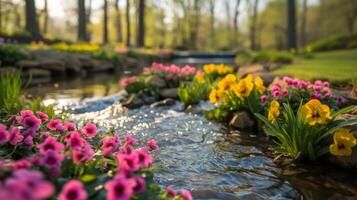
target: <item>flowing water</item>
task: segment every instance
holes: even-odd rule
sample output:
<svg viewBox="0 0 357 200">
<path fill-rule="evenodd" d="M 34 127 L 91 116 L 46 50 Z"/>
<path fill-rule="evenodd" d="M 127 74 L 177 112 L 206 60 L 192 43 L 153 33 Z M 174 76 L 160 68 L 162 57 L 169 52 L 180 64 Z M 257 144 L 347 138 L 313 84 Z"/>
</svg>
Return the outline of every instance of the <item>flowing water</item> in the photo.
<svg viewBox="0 0 357 200">
<path fill-rule="evenodd" d="M 283 168 L 274 163 L 271 157 L 267 152 L 271 152 L 270 142 L 266 137 L 258 136 L 254 133 L 232 131 L 217 123 L 210 122 L 202 115 L 202 111 L 211 107 L 209 103 L 203 102 L 195 107 L 193 112 L 184 111 L 182 105 L 178 102 L 172 105 L 156 107 L 150 106 L 144 106 L 139 109 L 128 110 L 120 105 L 119 101 L 122 97 L 121 93 L 105 93 L 110 96 L 103 97 L 102 92 L 98 95 L 93 95 L 89 98 L 74 98 L 73 94 L 67 98 L 60 95 L 66 93 L 63 89 L 55 90 L 51 94 L 43 97 L 46 103 L 56 103 L 61 107 L 66 107 L 71 114 L 71 117 L 80 122 L 92 121 L 99 125 L 102 132 L 114 129 L 116 133 L 122 136 L 129 134 L 136 136 L 141 142 L 150 139 L 157 139 L 161 150 L 155 155 L 155 181 L 163 187 L 171 186 L 176 189 L 185 188 L 190 189 L 196 199 L 329 199 L 344 199 L 348 197 L 352 199 L 357 196 L 357 179 L 355 173 L 342 172 L 338 169 L 325 165 L 294 166 L 287 168 Z"/>
</svg>

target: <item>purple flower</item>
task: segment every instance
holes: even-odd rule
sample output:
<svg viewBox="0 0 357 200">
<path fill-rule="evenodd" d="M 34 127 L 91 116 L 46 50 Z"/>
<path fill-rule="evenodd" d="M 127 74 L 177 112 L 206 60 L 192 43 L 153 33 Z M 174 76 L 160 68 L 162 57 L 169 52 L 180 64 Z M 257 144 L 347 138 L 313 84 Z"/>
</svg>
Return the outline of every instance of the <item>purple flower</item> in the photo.
<svg viewBox="0 0 357 200">
<path fill-rule="evenodd" d="M 51 121 L 47 124 L 47 128 L 54 131 L 55 129 L 56 131 L 56 126 L 59 125 L 63 124 L 62 123 L 60 119 L 52 119 L 54 120 L 49 120 Z"/>
<path fill-rule="evenodd" d="M 44 121 L 47 121 L 49 119 L 47 114 L 43 113 L 44 112 L 37 111 L 36 113 L 39 118 Z"/>
<path fill-rule="evenodd" d="M 76 180 L 71 180 L 64 185 L 59 195 L 59 200 L 86 200 L 88 195 L 84 188 L 83 184 L 80 181 Z"/>
<path fill-rule="evenodd" d="M 193 200 L 191 193 L 187 190 L 183 189 L 182 191 L 181 189 L 181 197 L 185 200 Z"/>
<path fill-rule="evenodd" d="M 136 144 L 136 140 L 134 136 L 130 135 L 127 135 L 125 138 L 126 144 L 129 145 L 135 145 Z"/>
<path fill-rule="evenodd" d="M 6 128 L 3 124 L 0 124 L 0 144 L 2 144 L 6 143 L 9 139 L 10 134 L 9 133 Z"/>
<path fill-rule="evenodd" d="M 346 100 L 344 97 L 340 96 L 337 96 L 339 97 L 336 97 L 336 102 L 339 104 L 343 104 L 347 101 Z"/>
<path fill-rule="evenodd" d="M 135 185 L 133 189 L 135 194 L 141 193 L 145 191 L 146 185 L 145 181 L 142 177 L 138 176 L 136 176 L 133 178 L 136 184 Z"/>
<path fill-rule="evenodd" d="M 55 169 L 59 167 L 63 159 L 63 155 L 57 152 L 52 150 L 48 150 L 45 154 L 42 155 L 40 162 L 43 166 L 45 166 L 51 169 Z"/>
<path fill-rule="evenodd" d="M 314 92 L 310 95 L 311 97 L 311 99 L 321 99 L 321 97 L 319 93 L 318 92 Z"/>
<path fill-rule="evenodd" d="M 23 144 L 30 147 L 33 146 L 33 138 L 30 134 L 29 136 L 25 137 L 23 141 Z"/>
<path fill-rule="evenodd" d="M 78 149 L 74 149 L 73 152 L 72 158 L 74 162 L 75 163 L 79 164 L 81 163 L 85 163 L 91 161 L 93 158 L 94 153 L 91 147 L 88 143 L 85 143 L 82 147 Z"/>
<path fill-rule="evenodd" d="M 112 136 L 114 137 L 109 137 L 108 139 L 108 137 L 103 139 L 102 151 L 102 155 L 105 156 L 112 154 L 119 145 L 120 141 L 119 136 Z"/>
<path fill-rule="evenodd" d="M 33 115 L 27 117 L 25 117 L 22 122 L 24 122 L 21 124 L 25 127 L 23 128 L 31 128 L 36 129 L 40 126 L 41 122 L 41 120 L 37 118 Z"/>
<path fill-rule="evenodd" d="M 160 148 L 159 147 L 156 140 L 152 139 L 148 141 L 147 144 L 150 150 L 156 151 Z"/>
<path fill-rule="evenodd" d="M 116 176 L 114 179 L 105 183 L 105 188 L 107 191 L 107 200 L 130 200 L 131 198 L 134 194 L 134 188 L 136 184 L 136 181 L 130 178 L 128 178 L 120 176 Z"/>
<path fill-rule="evenodd" d="M 64 149 L 64 145 L 60 142 L 57 141 L 55 137 L 50 136 L 46 138 L 44 142 L 39 145 L 38 144 L 40 154 L 46 154 L 48 150 L 49 151 L 52 151 L 59 152 L 63 150 Z"/>
<path fill-rule="evenodd" d="M 85 137 L 90 138 L 94 137 L 97 133 L 97 129 L 95 124 L 91 123 L 87 123 L 81 130 L 82 133 Z"/>
<path fill-rule="evenodd" d="M 33 116 L 33 112 L 30 110 L 24 110 L 20 112 L 20 116 L 17 117 L 17 120 L 19 124 L 23 124 L 25 118 Z"/>
<path fill-rule="evenodd" d="M 65 127 L 67 131 L 75 131 L 76 129 L 75 124 L 71 122 L 66 121 L 65 123 L 64 121 L 64 127 Z"/>
<path fill-rule="evenodd" d="M 15 145 L 22 141 L 23 140 L 23 136 L 20 133 L 20 129 L 17 127 L 12 126 L 9 131 L 9 142 L 11 145 Z"/>
</svg>

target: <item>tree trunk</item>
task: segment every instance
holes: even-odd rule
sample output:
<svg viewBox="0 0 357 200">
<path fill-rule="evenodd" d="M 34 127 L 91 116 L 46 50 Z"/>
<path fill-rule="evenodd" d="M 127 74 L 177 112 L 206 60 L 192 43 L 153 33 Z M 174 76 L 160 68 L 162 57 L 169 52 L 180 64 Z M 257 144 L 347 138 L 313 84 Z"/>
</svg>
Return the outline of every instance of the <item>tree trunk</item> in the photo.
<svg viewBox="0 0 357 200">
<path fill-rule="evenodd" d="M 287 3 L 287 17 L 288 15 L 287 23 L 288 21 L 287 28 L 288 26 L 287 35 L 287 49 L 295 49 L 297 48 L 296 35 L 296 13 L 295 0 L 288 0 Z"/>
<path fill-rule="evenodd" d="M 306 42 L 306 29 L 307 13 L 307 8 L 308 10 L 307 4 L 308 0 L 303 0 L 302 7 L 301 25 L 300 30 L 300 44 L 301 46 L 305 46 Z"/>
<path fill-rule="evenodd" d="M 45 34 L 47 34 L 48 30 L 48 17 L 49 19 L 48 12 L 48 1 L 46 0 L 44 0 L 44 17 L 43 32 Z"/>
<path fill-rule="evenodd" d="M 87 25 L 86 21 L 87 23 L 86 17 L 87 19 L 85 5 L 85 0 L 78 0 L 78 22 L 77 33 L 77 37 L 79 41 L 87 41 Z"/>
<path fill-rule="evenodd" d="M 199 25 L 200 9 L 198 4 L 199 4 L 198 0 L 194 0 L 193 10 L 194 12 L 193 23 L 190 28 L 190 42 L 193 49 L 197 48 L 196 47 L 197 41 L 198 29 Z"/>
<path fill-rule="evenodd" d="M 106 0 L 104 0 L 103 11 L 103 16 L 104 14 L 103 19 L 103 44 L 107 44 L 108 42 L 108 1 Z"/>
<path fill-rule="evenodd" d="M 143 47 L 145 44 L 145 23 L 144 19 L 145 15 L 145 0 L 139 0 L 138 11 L 138 25 L 137 42 L 137 46 L 139 47 Z"/>
<path fill-rule="evenodd" d="M 215 0 L 210 0 L 210 9 L 209 7 L 210 13 L 210 35 L 211 47 L 214 47 L 215 43 L 215 26 L 214 28 L 215 24 L 215 2 L 216 4 Z"/>
<path fill-rule="evenodd" d="M 35 0 L 25 0 L 26 25 L 25 26 L 26 31 L 30 32 L 33 38 L 39 38 L 41 37 L 38 24 L 36 12 Z"/>
<path fill-rule="evenodd" d="M 232 37 L 233 43 L 236 46 L 238 44 L 237 37 L 239 33 L 238 26 L 239 9 L 239 8 L 241 1 L 242 0 L 236 0 L 235 11 L 234 13 L 233 24 L 234 33 Z"/>
<path fill-rule="evenodd" d="M 126 44 L 129 48 L 131 45 L 131 32 L 130 28 L 131 30 L 130 19 L 130 0 L 127 0 L 126 5 L 126 27 L 127 31 L 126 36 Z"/>
<path fill-rule="evenodd" d="M 347 13 L 346 18 L 346 22 L 348 30 L 350 35 L 353 35 L 354 31 L 354 25 L 356 24 L 357 16 L 357 2 L 355 1 L 350 1 L 351 5 L 350 4 L 351 8 L 350 12 Z"/>
<path fill-rule="evenodd" d="M 116 28 L 117 32 L 116 37 L 117 35 L 116 39 L 118 43 L 122 43 L 123 42 L 122 33 L 122 32 L 121 15 L 119 5 L 119 0 L 116 0 L 115 4 L 116 16 Z"/>
<path fill-rule="evenodd" d="M 2 1 L 0 1 L 0 29 L 4 28 L 2 26 Z"/>
<path fill-rule="evenodd" d="M 258 8 L 259 0 L 255 0 L 253 6 L 253 13 L 251 17 L 250 34 L 250 45 L 252 50 L 257 50 L 256 40 L 256 36 L 257 22 Z"/>
</svg>

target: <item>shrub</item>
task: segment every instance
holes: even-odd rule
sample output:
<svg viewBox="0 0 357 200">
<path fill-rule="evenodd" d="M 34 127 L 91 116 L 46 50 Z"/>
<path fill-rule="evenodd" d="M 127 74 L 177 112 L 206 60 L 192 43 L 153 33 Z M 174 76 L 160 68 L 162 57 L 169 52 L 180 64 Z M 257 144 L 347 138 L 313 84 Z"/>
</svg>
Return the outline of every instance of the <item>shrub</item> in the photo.
<svg viewBox="0 0 357 200">
<path fill-rule="evenodd" d="M 357 41 L 351 41 L 348 45 L 349 50 L 350 49 L 354 49 L 357 48 Z"/>
<path fill-rule="evenodd" d="M 22 97 L 22 83 L 21 74 L 17 72 L 9 72 L 11 73 L 6 73 L 0 74 L 0 113 L 3 113 L 0 117 L 3 117 L 3 115 L 10 115 L 15 113 L 22 109 L 25 103 L 24 102 Z"/>
<path fill-rule="evenodd" d="M 331 38 L 319 40 L 308 45 L 314 52 L 323 51 L 336 50 L 341 49 L 352 48 L 357 38 L 357 35 L 349 36 L 350 35 L 346 35 L 342 36 L 339 36 Z M 351 45 L 352 47 L 349 46 Z"/>
<path fill-rule="evenodd" d="M 5 45 L 0 45 L 0 57 L 1 65 L 15 65 L 17 61 L 28 58 L 27 57 L 27 55 L 24 51 L 21 46 L 17 45 L 12 45 L 9 44 Z"/>
<path fill-rule="evenodd" d="M 255 114 L 260 120 L 264 122 L 265 126 L 264 130 L 269 136 L 273 136 L 277 143 L 276 153 L 278 154 L 278 159 L 281 155 L 295 159 L 307 159 L 314 160 L 329 152 L 329 142 L 333 133 L 341 128 L 357 122 L 357 119 L 343 120 L 335 120 L 336 116 L 347 111 L 352 108 L 346 108 L 331 114 L 330 108 L 327 105 L 321 104 L 319 100 L 313 99 L 308 102 L 304 105 L 300 105 L 297 112 L 288 104 L 283 103 L 283 108 L 281 109 L 278 102 L 274 101 L 271 104 L 269 110 L 268 118 L 258 113 Z M 318 113 L 316 117 L 314 115 Z"/>
<path fill-rule="evenodd" d="M 101 50 L 97 50 L 93 52 L 92 52 L 91 56 L 93 57 L 91 58 L 106 60 L 110 61 L 114 63 L 116 63 L 120 60 L 121 56 L 121 55 L 113 51 L 100 49 Z"/>
<path fill-rule="evenodd" d="M 181 83 L 178 89 L 178 95 L 180 100 L 184 105 L 186 107 L 189 105 L 197 104 L 199 101 L 207 99 L 210 89 L 210 84 L 206 82 L 200 83 L 197 81 L 192 81 L 194 82 L 187 83 L 181 82 Z"/>
<path fill-rule="evenodd" d="M 271 63 L 288 64 L 292 62 L 293 61 L 293 57 L 291 53 L 278 51 L 261 51 L 257 52 L 247 51 L 243 51 L 236 56 L 236 62 L 240 65 L 252 64 L 257 63 L 263 63 L 261 64 Z"/>
</svg>

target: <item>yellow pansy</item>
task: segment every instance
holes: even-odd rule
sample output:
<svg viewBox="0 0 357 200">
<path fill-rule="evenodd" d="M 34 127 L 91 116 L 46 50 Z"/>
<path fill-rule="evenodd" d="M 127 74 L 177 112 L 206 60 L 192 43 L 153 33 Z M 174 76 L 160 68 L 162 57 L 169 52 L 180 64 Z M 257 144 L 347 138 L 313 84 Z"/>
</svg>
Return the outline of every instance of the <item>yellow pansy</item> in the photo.
<svg viewBox="0 0 357 200">
<path fill-rule="evenodd" d="M 204 72 L 208 74 L 216 72 L 221 75 L 223 75 L 233 72 L 233 67 L 224 65 L 222 64 L 207 64 L 203 66 L 203 68 Z"/>
<path fill-rule="evenodd" d="M 202 84 L 205 83 L 204 75 L 202 74 L 196 74 L 195 79 L 198 83 Z"/>
<path fill-rule="evenodd" d="M 262 78 L 258 76 L 256 78 L 255 76 L 254 82 L 257 89 L 260 94 L 264 93 L 266 89 L 264 85 L 264 82 Z"/>
<path fill-rule="evenodd" d="M 226 94 L 225 91 L 220 90 L 216 88 L 212 89 L 209 95 L 209 98 L 210 102 L 214 104 L 217 103 L 225 98 Z"/>
<path fill-rule="evenodd" d="M 279 111 L 280 106 L 279 102 L 275 100 L 271 102 L 268 114 L 268 120 L 272 122 L 273 123 L 275 123 L 280 114 L 280 109 Z"/>
<path fill-rule="evenodd" d="M 301 112 L 306 119 L 308 121 L 309 125 L 313 126 L 317 124 L 325 124 L 328 119 L 329 121 L 332 117 L 331 116 L 330 109 L 327 105 L 321 104 L 321 102 L 320 101 L 316 99 L 313 99 L 308 102 L 301 108 Z"/>
<path fill-rule="evenodd" d="M 232 89 L 236 96 L 241 97 L 245 97 L 249 96 L 254 87 L 253 81 L 253 77 L 250 73 L 247 77 L 239 81 L 237 84 L 233 85 Z"/>
<path fill-rule="evenodd" d="M 356 139 L 353 135 L 348 129 L 341 128 L 334 133 L 334 144 L 331 144 L 330 147 L 330 153 L 336 156 L 350 156 L 352 153 L 352 149 L 355 145 L 356 147 Z"/>
<path fill-rule="evenodd" d="M 208 65 L 204 65 L 203 69 L 205 73 L 209 73 L 207 74 L 214 72 L 215 70 L 215 65 L 213 64 L 206 64 Z"/>
<path fill-rule="evenodd" d="M 232 86 L 232 85 L 236 83 L 236 76 L 232 74 L 229 74 L 225 76 L 218 84 L 218 88 L 223 91 L 225 91 L 229 90 Z"/>
</svg>

